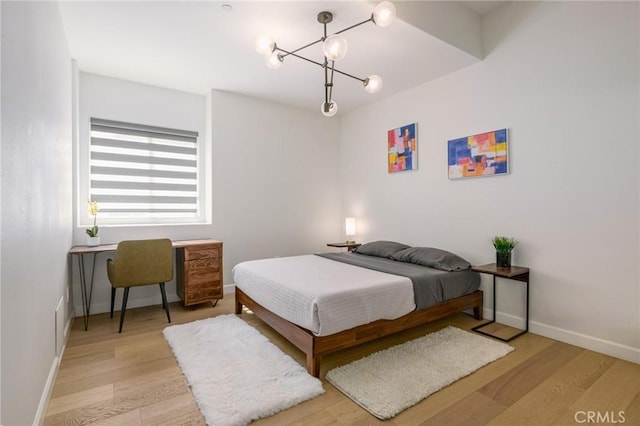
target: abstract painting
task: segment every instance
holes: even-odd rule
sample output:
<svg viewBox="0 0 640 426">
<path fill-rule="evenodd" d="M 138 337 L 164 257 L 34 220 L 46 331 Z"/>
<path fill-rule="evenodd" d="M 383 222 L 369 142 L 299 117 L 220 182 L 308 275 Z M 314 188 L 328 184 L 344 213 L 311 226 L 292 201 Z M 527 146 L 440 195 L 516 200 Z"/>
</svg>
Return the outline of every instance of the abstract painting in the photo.
<svg viewBox="0 0 640 426">
<path fill-rule="evenodd" d="M 411 170 L 417 170 L 417 139 L 416 128 L 417 124 L 413 123 L 388 131 L 388 173 Z"/>
<path fill-rule="evenodd" d="M 508 173 L 508 138 L 507 129 L 502 129 L 448 141 L 448 173 L 449 179 L 456 179 L 470 177 L 499 175 Z"/>
</svg>

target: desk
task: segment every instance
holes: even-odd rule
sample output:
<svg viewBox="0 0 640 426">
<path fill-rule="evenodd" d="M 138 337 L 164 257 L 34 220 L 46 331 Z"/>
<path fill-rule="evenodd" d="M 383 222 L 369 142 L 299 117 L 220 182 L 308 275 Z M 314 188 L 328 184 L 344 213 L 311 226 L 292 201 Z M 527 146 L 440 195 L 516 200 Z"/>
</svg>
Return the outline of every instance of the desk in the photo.
<svg viewBox="0 0 640 426">
<path fill-rule="evenodd" d="M 90 314 L 90 310 L 93 288 L 96 257 L 98 253 L 115 252 L 117 248 L 117 244 L 105 244 L 96 246 L 88 246 L 84 245 L 74 246 L 70 249 L 68 254 L 78 256 L 78 260 L 80 283 L 82 300 L 84 329 L 88 331 L 88 318 Z M 172 245 L 174 249 L 188 249 L 192 248 L 196 249 L 200 246 L 205 246 L 215 244 L 222 245 L 222 242 L 212 239 L 199 239 L 195 240 L 182 240 L 172 241 Z M 84 255 L 93 254 L 90 282 L 87 290 L 87 278 L 85 270 Z M 222 274 L 220 271 L 220 283 L 222 283 Z M 177 265 L 179 269 L 183 265 Z M 220 253 L 220 259 L 223 254 Z"/>
<path fill-rule="evenodd" d="M 514 266 L 503 268 L 494 263 L 485 265 L 472 267 L 471 269 L 476 272 L 489 274 L 493 276 L 493 317 L 491 321 L 472 328 L 476 332 L 508 342 L 523 334 L 528 333 L 529 323 L 529 268 L 525 267 Z M 499 277 L 526 283 L 526 293 L 525 308 L 526 312 L 525 329 L 507 338 L 503 338 L 481 330 L 485 326 L 492 324 L 496 321 L 496 307 L 497 303 L 496 296 L 496 277 Z"/>
</svg>

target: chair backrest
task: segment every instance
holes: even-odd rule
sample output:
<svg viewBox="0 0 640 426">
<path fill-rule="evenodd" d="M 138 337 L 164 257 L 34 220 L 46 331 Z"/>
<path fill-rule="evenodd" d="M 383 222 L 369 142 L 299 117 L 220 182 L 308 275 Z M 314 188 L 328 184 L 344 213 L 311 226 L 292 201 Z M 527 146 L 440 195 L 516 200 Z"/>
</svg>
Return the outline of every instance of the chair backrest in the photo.
<svg viewBox="0 0 640 426">
<path fill-rule="evenodd" d="M 152 239 L 150 240 L 135 240 L 121 241 L 117 246 L 115 258 L 112 262 L 108 262 L 108 271 L 109 279 L 114 287 L 128 287 L 161 283 L 173 280 L 173 256 L 172 243 L 170 239 Z"/>
</svg>

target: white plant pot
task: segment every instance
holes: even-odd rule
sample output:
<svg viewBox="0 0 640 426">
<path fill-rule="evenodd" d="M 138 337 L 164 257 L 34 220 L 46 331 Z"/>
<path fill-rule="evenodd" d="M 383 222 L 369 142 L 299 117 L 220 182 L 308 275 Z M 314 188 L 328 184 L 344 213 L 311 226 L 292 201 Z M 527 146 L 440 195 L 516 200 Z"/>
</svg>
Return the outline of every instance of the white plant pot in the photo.
<svg viewBox="0 0 640 426">
<path fill-rule="evenodd" d="M 87 235 L 87 246 L 96 246 L 100 245 L 100 236 L 90 237 L 92 236 Z"/>
</svg>

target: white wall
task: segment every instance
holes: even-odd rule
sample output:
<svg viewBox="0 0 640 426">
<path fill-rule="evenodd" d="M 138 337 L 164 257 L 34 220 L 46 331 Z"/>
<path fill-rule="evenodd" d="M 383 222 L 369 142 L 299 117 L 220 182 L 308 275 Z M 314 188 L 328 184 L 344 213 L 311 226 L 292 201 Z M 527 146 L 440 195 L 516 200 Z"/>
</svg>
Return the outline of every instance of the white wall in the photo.
<svg viewBox="0 0 640 426">
<path fill-rule="evenodd" d="M 531 267 L 531 327 L 532 331 L 640 362 L 639 264 L 639 53 L 638 2 L 514 2 L 491 13 L 483 22 L 487 57 L 483 62 L 347 115 L 341 121 L 344 214 L 358 217 L 360 240 L 391 239 L 415 245 L 436 246 L 459 253 L 475 265 L 496 261 L 490 237 L 501 234 L 518 238 L 521 242 L 514 251 L 514 263 Z M 510 175 L 449 181 L 447 177 L 447 140 L 506 127 L 510 130 Z M 417 121 L 418 127 L 419 171 L 390 174 L 386 171 L 386 130 Z M 499 282 L 499 319 L 521 325 L 523 316 L 523 285 Z M 491 293 L 485 290 L 486 306 L 492 306 Z M 490 278 L 483 277 L 483 289 L 490 290 Z"/>
<path fill-rule="evenodd" d="M 213 158 L 213 233 L 225 239 L 225 269 L 229 270 L 234 265 L 243 260 L 317 252 L 327 249 L 326 242 L 343 239 L 344 220 L 341 215 L 340 195 L 339 122 L 315 113 L 220 91 L 212 91 Z M 225 282 L 233 282 L 230 274 L 226 274 Z"/>
<path fill-rule="evenodd" d="M 224 283 L 232 284 L 231 268 L 241 260 L 320 251 L 325 243 L 340 236 L 340 195 L 339 128 L 336 120 L 328 120 L 324 116 L 225 92 L 213 91 L 207 96 L 197 95 L 80 72 L 80 130 L 79 145 L 87 147 L 89 142 L 89 116 L 192 130 L 197 130 L 203 137 L 208 159 L 212 164 L 208 178 L 208 194 L 213 201 L 211 223 L 199 225 L 153 226 L 100 226 L 101 242 L 114 243 L 124 239 L 166 237 L 175 239 L 214 238 L 224 242 Z M 109 311 L 110 287 L 106 274 L 106 254 L 98 255 L 91 313 Z M 130 293 L 128 307 L 161 304 L 159 290 L 150 286 Z M 74 298 L 76 315 L 82 314 L 77 265 L 74 261 Z M 85 226 L 75 226 L 74 244 L 85 244 Z M 177 300 L 174 281 L 166 287 L 170 302 Z M 80 213 L 84 214 L 86 197 L 81 193 L 78 200 Z M 121 293 L 115 304 L 120 307 Z M 79 164 L 80 174 L 86 165 Z"/>
<path fill-rule="evenodd" d="M 86 202 L 89 193 L 88 186 L 83 186 L 79 176 L 88 176 L 89 170 L 88 163 L 80 161 L 83 157 L 81 153 L 89 147 L 90 118 L 92 117 L 196 131 L 206 139 L 206 97 L 87 73 L 80 72 L 78 80 L 78 136 L 76 141 L 75 180 L 76 196 L 74 200 L 74 244 L 86 244 L 86 226 L 81 220 L 86 213 Z M 114 243 L 126 239 L 167 237 L 171 238 L 212 237 L 203 225 L 183 225 L 170 227 L 156 226 L 109 226 L 102 223 L 98 214 L 99 233 L 103 244 Z M 91 307 L 91 313 L 105 312 L 109 310 L 110 296 L 110 286 L 106 274 L 106 260 L 109 254 L 99 254 L 96 259 L 94 290 Z M 160 293 L 157 287 L 148 286 L 131 291 L 128 306 L 133 307 L 160 303 Z M 82 315 L 82 310 L 77 259 L 73 258 L 73 283 L 75 312 L 78 316 Z M 167 286 L 167 294 L 171 302 L 177 299 L 174 282 Z M 85 256 L 86 272 L 90 273 L 92 256 Z M 123 292 L 119 292 L 116 305 L 119 309 Z"/>
<path fill-rule="evenodd" d="M 2 197 L 0 298 L 1 302 L 1 318 L 2 425 L 28 425 L 38 421 L 42 414 L 57 362 L 55 336 L 55 310 L 60 298 L 65 298 L 69 277 L 67 251 L 71 245 L 72 205 L 71 72 L 71 63 L 57 4 L 52 2 L 2 2 L 2 128 L 1 189 Z"/>
</svg>

